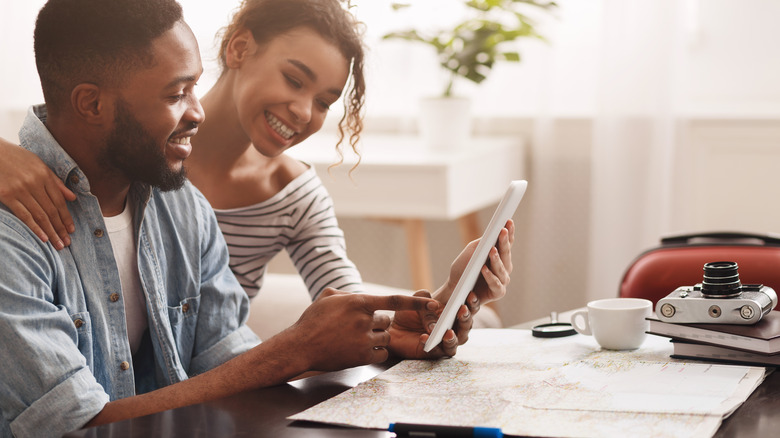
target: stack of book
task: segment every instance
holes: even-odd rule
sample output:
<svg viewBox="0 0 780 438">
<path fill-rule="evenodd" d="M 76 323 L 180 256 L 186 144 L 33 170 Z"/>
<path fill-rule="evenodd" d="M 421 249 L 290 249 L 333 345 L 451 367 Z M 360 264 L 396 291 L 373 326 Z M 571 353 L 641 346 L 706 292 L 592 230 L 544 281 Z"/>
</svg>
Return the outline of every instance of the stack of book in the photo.
<svg viewBox="0 0 780 438">
<path fill-rule="evenodd" d="M 780 311 L 773 310 L 763 317 L 758 323 L 751 325 L 684 323 L 674 323 L 664 322 L 652 317 L 648 318 L 649 324 L 648 333 L 672 338 L 674 352 L 671 357 L 768 366 L 780 366 Z"/>
</svg>

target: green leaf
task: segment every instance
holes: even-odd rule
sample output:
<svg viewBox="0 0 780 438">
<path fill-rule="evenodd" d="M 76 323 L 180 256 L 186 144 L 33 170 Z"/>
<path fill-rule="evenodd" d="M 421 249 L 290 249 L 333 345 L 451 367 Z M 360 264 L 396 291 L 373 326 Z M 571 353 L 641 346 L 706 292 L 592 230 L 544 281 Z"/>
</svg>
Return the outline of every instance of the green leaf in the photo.
<svg viewBox="0 0 780 438">
<path fill-rule="evenodd" d="M 395 11 L 411 7 L 411 5 L 407 3 L 397 3 L 395 2 L 391 4 L 391 8 Z"/>
<path fill-rule="evenodd" d="M 478 84 L 485 80 L 486 76 L 474 70 L 469 70 L 467 74 L 464 77 Z"/>
<path fill-rule="evenodd" d="M 502 55 L 503 59 L 510 62 L 520 62 L 520 54 L 517 52 L 503 52 Z"/>
<path fill-rule="evenodd" d="M 470 16 L 450 28 L 427 31 L 423 34 L 414 29 L 388 33 L 382 39 L 396 38 L 426 44 L 434 48 L 442 68 L 452 73 L 452 77 L 448 83 L 444 95 L 451 95 L 454 77 L 459 77 L 470 80 L 478 84 L 485 80 L 497 60 L 511 62 L 521 62 L 521 54 L 508 44 L 520 39 L 531 38 L 547 41 L 537 30 L 535 21 L 524 12 L 531 8 L 536 8 L 550 12 L 558 6 L 555 2 L 535 0 L 462 0 L 464 5 L 469 8 Z M 393 3 L 393 10 L 407 8 L 409 4 Z"/>
</svg>

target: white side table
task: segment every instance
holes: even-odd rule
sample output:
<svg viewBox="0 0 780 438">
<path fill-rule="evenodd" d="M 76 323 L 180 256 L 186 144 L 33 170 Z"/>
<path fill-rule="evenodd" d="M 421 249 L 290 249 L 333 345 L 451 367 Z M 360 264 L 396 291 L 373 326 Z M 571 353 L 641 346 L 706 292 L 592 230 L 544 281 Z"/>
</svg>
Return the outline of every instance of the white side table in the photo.
<svg viewBox="0 0 780 438">
<path fill-rule="evenodd" d="M 344 217 L 361 217 L 396 221 L 405 226 L 413 287 L 417 289 L 432 289 L 431 263 L 424 225 L 424 220 L 458 220 L 463 241 L 468 242 L 480 236 L 483 230 L 477 219 L 477 211 L 499 202 L 511 179 L 522 179 L 524 172 L 523 141 L 515 137 L 476 137 L 468 142 L 468 147 L 455 151 L 432 151 L 425 147 L 419 137 L 411 136 L 366 134 L 361 137 L 360 147 L 361 159 L 359 166 L 349 174 L 357 159 L 348 147 L 344 163 L 336 167 L 329 168 L 340 160 L 334 148 L 336 135 L 321 133 L 294 147 L 286 153 L 314 166 L 334 200 L 337 215 Z"/>
</svg>

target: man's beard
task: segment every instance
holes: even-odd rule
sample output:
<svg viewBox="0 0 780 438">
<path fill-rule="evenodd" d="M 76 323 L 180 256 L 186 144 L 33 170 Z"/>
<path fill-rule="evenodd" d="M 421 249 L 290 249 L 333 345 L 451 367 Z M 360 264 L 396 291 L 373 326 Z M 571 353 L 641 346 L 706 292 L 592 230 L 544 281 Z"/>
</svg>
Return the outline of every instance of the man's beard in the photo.
<svg viewBox="0 0 780 438">
<path fill-rule="evenodd" d="M 145 183 L 156 187 L 163 191 L 169 191 L 181 188 L 186 180 L 186 171 L 184 167 L 177 171 L 171 169 L 163 152 L 164 145 L 157 144 L 130 111 L 126 103 L 120 99 L 116 105 L 116 112 L 113 131 L 108 136 L 107 143 L 100 160 L 109 166 L 121 172 L 131 181 Z"/>
</svg>

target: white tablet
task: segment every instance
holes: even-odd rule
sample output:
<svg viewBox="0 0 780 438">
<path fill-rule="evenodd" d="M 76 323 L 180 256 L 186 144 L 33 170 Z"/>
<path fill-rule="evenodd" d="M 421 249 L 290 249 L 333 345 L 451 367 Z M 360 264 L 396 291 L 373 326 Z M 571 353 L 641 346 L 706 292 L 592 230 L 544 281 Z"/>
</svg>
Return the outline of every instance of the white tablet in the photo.
<svg viewBox="0 0 780 438">
<path fill-rule="evenodd" d="M 452 328 L 459 308 L 464 304 L 469 293 L 473 288 L 480 274 L 481 268 L 486 262 L 491 248 L 496 244 L 500 231 L 513 215 L 527 188 L 527 181 L 523 180 L 511 181 L 505 194 L 494 213 L 487 227 L 455 288 L 424 347 L 424 351 L 429 352 L 440 343 L 447 329 Z"/>
</svg>

